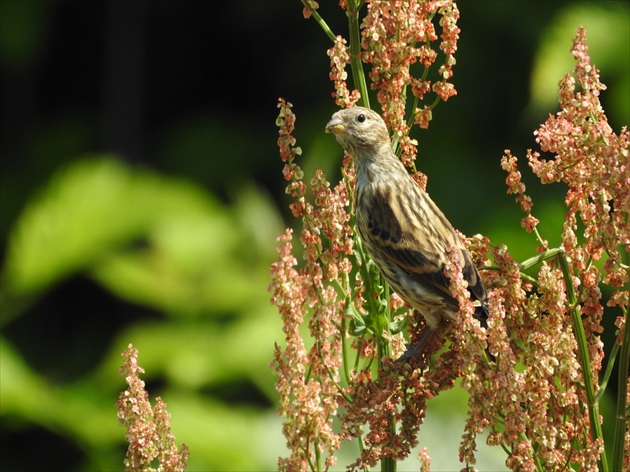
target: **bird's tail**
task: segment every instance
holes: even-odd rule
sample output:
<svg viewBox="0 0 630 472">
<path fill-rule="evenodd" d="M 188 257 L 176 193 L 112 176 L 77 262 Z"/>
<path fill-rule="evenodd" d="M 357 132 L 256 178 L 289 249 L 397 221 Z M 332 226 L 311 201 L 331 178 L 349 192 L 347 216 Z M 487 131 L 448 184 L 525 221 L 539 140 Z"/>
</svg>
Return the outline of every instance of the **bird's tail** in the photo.
<svg viewBox="0 0 630 472">
<path fill-rule="evenodd" d="M 478 306 L 475 307 L 475 311 L 473 316 L 478 320 L 483 328 L 485 329 L 489 328 L 487 322 L 489 314 L 489 308 L 486 300 L 484 301 L 480 301 Z"/>
</svg>

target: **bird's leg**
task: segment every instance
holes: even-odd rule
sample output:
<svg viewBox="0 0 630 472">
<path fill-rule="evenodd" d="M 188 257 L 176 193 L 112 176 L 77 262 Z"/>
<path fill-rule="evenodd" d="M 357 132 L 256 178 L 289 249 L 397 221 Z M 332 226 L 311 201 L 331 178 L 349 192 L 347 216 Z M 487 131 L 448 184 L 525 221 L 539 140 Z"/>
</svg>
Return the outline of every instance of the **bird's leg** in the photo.
<svg viewBox="0 0 630 472">
<path fill-rule="evenodd" d="M 418 342 L 413 344 L 409 344 L 407 349 L 405 353 L 397 359 L 396 363 L 407 362 L 412 359 L 420 359 L 427 345 L 439 327 L 428 326 L 428 328 L 421 338 Z"/>
</svg>

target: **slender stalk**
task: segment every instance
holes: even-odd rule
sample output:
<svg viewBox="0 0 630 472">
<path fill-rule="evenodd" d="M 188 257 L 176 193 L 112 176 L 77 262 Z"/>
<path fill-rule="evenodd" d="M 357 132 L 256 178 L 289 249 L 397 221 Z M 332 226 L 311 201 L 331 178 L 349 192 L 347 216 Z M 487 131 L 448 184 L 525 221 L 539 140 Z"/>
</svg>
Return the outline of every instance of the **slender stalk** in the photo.
<svg viewBox="0 0 630 472">
<path fill-rule="evenodd" d="M 348 0 L 348 8 L 347 12 L 350 38 L 350 58 L 351 68 L 354 86 L 359 90 L 361 97 L 361 104 L 366 107 L 370 108 L 367 84 L 363 67 L 360 57 L 361 47 L 361 42 L 359 20 L 359 11 L 364 1 L 356 0 Z"/>
<path fill-rule="evenodd" d="M 606 367 L 605 372 L 603 376 L 600 381 L 600 386 L 597 395 L 597 401 L 599 402 L 604 395 L 610 378 L 614 369 L 614 365 L 620 348 L 619 344 L 615 343 L 608 358 Z"/>
<path fill-rule="evenodd" d="M 593 440 L 603 440 L 602 426 L 600 420 L 599 404 L 595 394 L 593 378 L 588 350 L 588 346 L 579 308 L 579 304 L 574 287 L 572 274 L 564 251 L 558 254 L 557 260 L 560 264 L 565 282 L 569 307 L 573 322 L 573 327 L 578 347 L 579 361 L 582 368 L 590 422 L 591 432 Z M 598 462 L 598 467 L 601 472 L 609 472 L 605 451 L 601 452 Z"/>
<path fill-rule="evenodd" d="M 541 262 L 554 258 L 565 251 L 561 248 L 554 248 L 556 249 L 551 249 L 544 252 L 528 259 L 519 264 L 519 268 L 521 271 L 526 270 Z"/>
<path fill-rule="evenodd" d="M 321 461 L 321 453 L 318 446 L 318 441 L 313 442 L 313 449 L 315 454 L 317 471 L 321 471 L 322 470 Z"/>
<path fill-rule="evenodd" d="M 626 403 L 628 384 L 628 379 L 630 372 L 630 321 L 627 310 L 625 316 L 625 322 L 624 335 L 621 346 L 621 352 L 618 369 L 618 379 L 617 402 L 615 416 L 615 428 L 613 444 L 613 470 L 622 470 L 624 459 L 624 453 L 628 453 L 624 446 L 625 434 L 627 426 L 627 419 L 626 410 L 628 406 Z"/>
<path fill-rule="evenodd" d="M 346 316 L 342 316 L 341 321 L 340 331 L 342 352 L 342 365 L 344 376 L 346 383 L 350 383 L 350 378 L 348 352 L 348 343 L 347 339 L 348 325 Z M 352 302 L 348 296 L 346 299 L 346 306 L 349 306 Z"/>
<path fill-rule="evenodd" d="M 548 247 L 547 244 L 540 234 L 537 227 L 534 227 L 534 233 L 536 237 L 537 240 L 541 246 L 542 247 L 546 249 Z"/>
<path fill-rule="evenodd" d="M 310 4 L 305 0 L 301 0 L 305 8 L 307 8 L 315 20 L 325 33 L 332 42 L 334 43 L 336 39 L 336 36 L 330 28 L 325 21 L 317 11 L 316 9 L 312 8 Z"/>
<path fill-rule="evenodd" d="M 379 356 L 378 360 L 379 370 L 382 366 L 382 359 L 386 356 L 391 357 L 391 336 L 385 337 L 381 336 L 376 338 L 379 340 L 378 351 Z M 392 457 L 385 457 L 381 459 L 381 472 L 396 472 L 397 468 L 397 463 Z M 392 415 L 389 419 L 390 438 L 394 438 L 397 432 L 397 427 L 395 418 Z M 386 317 L 388 321 L 388 329 L 391 322 L 391 309 L 388 304 Z M 385 289 L 385 293 L 386 299 L 389 299 L 389 289 L 388 285 Z"/>
<path fill-rule="evenodd" d="M 396 470 L 396 462 L 390 457 L 386 457 L 381 460 L 381 471 L 384 472 L 395 472 Z"/>
<path fill-rule="evenodd" d="M 313 462 L 313 460 L 310 453 L 309 454 L 309 449 L 308 445 L 310 444 L 310 436 L 307 432 L 306 437 L 306 446 L 307 447 L 303 448 L 304 456 L 306 459 L 309 465 L 309 469 L 312 471 L 320 470 Z"/>
</svg>

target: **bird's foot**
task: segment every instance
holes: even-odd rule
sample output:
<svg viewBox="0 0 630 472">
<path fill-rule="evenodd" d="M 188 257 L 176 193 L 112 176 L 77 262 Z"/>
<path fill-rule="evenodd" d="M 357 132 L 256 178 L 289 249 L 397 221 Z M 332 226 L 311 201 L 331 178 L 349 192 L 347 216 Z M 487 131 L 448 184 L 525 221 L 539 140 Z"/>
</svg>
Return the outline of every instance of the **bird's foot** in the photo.
<svg viewBox="0 0 630 472">
<path fill-rule="evenodd" d="M 420 340 L 416 343 L 407 345 L 407 350 L 394 362 L 399 363 L 405 363 L 411 361 L 412 359 L 425 362 L 422 358 L 426 347 L 436 331 L 436 328 L 429 327 Z"/>
</svg>

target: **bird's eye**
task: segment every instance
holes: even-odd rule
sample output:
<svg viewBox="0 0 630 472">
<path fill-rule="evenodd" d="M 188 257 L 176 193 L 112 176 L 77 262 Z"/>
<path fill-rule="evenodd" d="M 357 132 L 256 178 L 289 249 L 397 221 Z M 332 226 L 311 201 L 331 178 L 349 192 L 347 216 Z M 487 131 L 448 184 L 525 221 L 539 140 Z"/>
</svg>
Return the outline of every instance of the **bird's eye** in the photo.
<svg viewBox="0 0 630 472">
<path fill-rule="evenodd" d="M 357 116 L 357 120 L 359 123 L 363 123 L 366 119 L 366 118 L 365 114 L 360 114 Z"/>
</svg>

